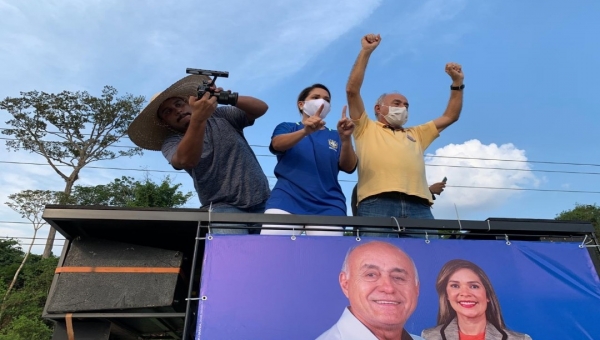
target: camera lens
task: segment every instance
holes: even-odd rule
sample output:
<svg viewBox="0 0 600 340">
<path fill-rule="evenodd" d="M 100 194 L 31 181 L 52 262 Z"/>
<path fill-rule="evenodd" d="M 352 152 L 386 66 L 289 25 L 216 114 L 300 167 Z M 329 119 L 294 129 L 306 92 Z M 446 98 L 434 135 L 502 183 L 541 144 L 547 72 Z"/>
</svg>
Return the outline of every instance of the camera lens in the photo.
<svg viewBox="0 0 600 340">
<path fill-rule="evenodd" d="M 215 95 L 217 95 L 217 102 L 222 105 L 236 105 L 238 100 L 238 93 L 229 91 L 222 91 Z"/>
</svg>

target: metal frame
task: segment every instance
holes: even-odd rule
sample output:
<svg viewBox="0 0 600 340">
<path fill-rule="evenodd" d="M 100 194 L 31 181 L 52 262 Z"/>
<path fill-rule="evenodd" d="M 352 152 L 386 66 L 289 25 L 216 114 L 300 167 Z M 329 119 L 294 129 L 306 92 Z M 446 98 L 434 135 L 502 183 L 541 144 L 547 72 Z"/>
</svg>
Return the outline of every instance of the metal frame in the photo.
<svg viewBox="0 0 600 340">
<path fill-rule="evenodd" d="M 66 238 L 72 237 L 61 227 L 60 222 L 66 220 L 122 220 L 190 222 L 190 227 L 196 228 L 199 221 L 207 222 L 209 218 L 209 213 L 198 209 L 135 209 L 107 207 L 88 207 L 48 205 L 42 217 Z M 485 221 L 463 220 L 437 220 L 399 219 L 403 227 L 417 229 L 457 230 L 480 231 L 520 231 L 583 235 L 593 233 L 594 229 L 592 225 L 586 222 L 528 219 L 490 218 Z M 384 217 L 370 217 L 294 215 L 218 213 L 211 213 L 210 218 L 211 222 L 226 223 L 300 225 L 341 225 L 363 227 L 386 227 L 393 229 L 397 227 L 395 222 L 392 218 Z"/>
<path fill-rule="evenodd" d="M 184 327 L 182 339 L 193 339 L 194 335 L 190 333 L 194 321 L 190 318 L 195 302 L 191 295 L 194 287 L 194 276 L 200 254 L 198 250 L 201 239 L 201 228 L 208 228 L 208 221 L 218 223 L 298 225 L 311 225 L 389 228 L 389 232 L 399 232 L 397 222 L 404 228 L 411 228 L 411 232 L 419 233 L 419 229 L 464 232 L 468 234 L 455 234 L 461 236 L 505 237 L 509 236 L 513 239 L 523 238 L 527 239 L 558 238 L 581 240 L 587 235 L 598 245 L 598 240 L 594 234 L 594 227 L 589 223 L 585 222 L 527 219 L 491 218 L 485 221 L 463 220 L 436 220 L 396 219 L 385 217 L 353 217 L 259 214 L 211 213 L 198 209 L 130 208 L 47 205 L 42 217 L 66 238 L 58 265 L 62 267 L 72 239 L 84 233 L 86 228 L 98 228 L 98 223 L 90 226 L 92 221 L 112 226 L 118 221 L 125 223 L 131 221 L 161 224 L 170 222 L 195 232 L 194 246 L 191 273 L 187 289 L 186 313 L 73 313 L 73 318 L 91 318 L 106 319 L 129 318 L 157 318 L 156 322 L 162 323 L 161 318 L 184 318 Z M 63 320 L 67 314 L 51 314 L 47 312 L 48 303 L 46 303 L 42 317 L 53 320 Z M 145 228 L 145 224 L 126 224 L 127 228 Z M 57 274 L 52 281 L 49 296 L 56 288 Z M 595 259 L 594 263 L 599 264 L 600 260 Z M 251 227 L 236 227 L 245 229 Z"/>
</svg>

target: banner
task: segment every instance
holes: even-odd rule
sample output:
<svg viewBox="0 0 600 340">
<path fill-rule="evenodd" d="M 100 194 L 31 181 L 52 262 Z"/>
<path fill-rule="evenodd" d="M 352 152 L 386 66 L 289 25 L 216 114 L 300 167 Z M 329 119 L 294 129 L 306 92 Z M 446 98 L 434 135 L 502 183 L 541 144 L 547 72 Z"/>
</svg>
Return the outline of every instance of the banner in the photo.
<svg viewBox="0 0 600 340">
<path fill-rule="evenodd" d="M 484 271 L 493 287 L 507 329 L 529 335 L 533 340 L 564 339 L 600 339 L 600 281 L 586 248 L 580 248 L 578 243 L 565 242 L 561 243 L 513 241 L 508 244 L 503 240 L 459 240 L 435 239 L 427 243 L 422 239 L 404 238 L 396 239 L 363 237 L 360 241 L 353 237 L 318 237 L 302 236 L 292 240 L 290 236 L 226 235 L 213 235 L 213 239 L 206 242 L 200 291 L 201 297 L 196 335 L 197 339 L 219 340 L 314 339 L 334 325 L 350 303 L 340 288 L 339 277 L 346 254 L 350 248 L 373 241 L 384 241 L 397 246 L 413 259 L 418 272 L 420 288 L 417 307 L 405 324 L 405 329 L 412 334 L 421 335 L 422 331 L 436 326 L 440 298 L 436 289 L 436 280 L 440 271 L 450 260 L 461 259 L 474 264 Z"/>
</svg>

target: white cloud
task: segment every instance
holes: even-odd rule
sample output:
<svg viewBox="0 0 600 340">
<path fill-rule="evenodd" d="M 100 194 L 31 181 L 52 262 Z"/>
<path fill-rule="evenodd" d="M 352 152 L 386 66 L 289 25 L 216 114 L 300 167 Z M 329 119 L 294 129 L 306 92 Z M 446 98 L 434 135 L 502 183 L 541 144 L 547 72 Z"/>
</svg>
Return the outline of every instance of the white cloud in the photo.
<svg viewBox="0 0 600 340">
<path fill-rule="evenodd" d="M 540 179 L 531 172 L 531 166 L 525 162 L 527 158 L 524 150 L 520 150 L 511 143 L 500 145 L 494 144 L 484 145 L 477 139 L 467 141 L 462 144 L 450 144 L 436 150 L 434 154 L 428 154 L 426 158 L 428 183 L 438 182 L 447 177 L 447 188 L 435 202 L 434 213 L 437 218 L 447 218 L 452 219 L 456 216 L 454 207 L 455 203 L 462 218 L 472 212 L 486 211 L 503 205 L 510 199 L 522 194 L 519 190 L 501 190 L 462 188 L 453 186 L 508 188 L 517 189 L 521 188 L 536 187 L 540 184 Z M 518 162 L 505 162 L 498 159 L 513 160 Z M 512 169 L 516 170 L 501 170 L 497 168 Z M 496 169 L 477 169 L 483 167 Z"/>
</svg>

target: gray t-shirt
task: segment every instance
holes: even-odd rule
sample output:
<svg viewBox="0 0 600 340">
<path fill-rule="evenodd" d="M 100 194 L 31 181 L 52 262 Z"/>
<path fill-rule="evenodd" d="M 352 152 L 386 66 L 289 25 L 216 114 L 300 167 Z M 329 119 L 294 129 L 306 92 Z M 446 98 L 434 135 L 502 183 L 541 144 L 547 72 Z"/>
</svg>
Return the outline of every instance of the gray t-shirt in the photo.
<svg viewBox="0 0 600 340">
<path fill-rule="evenodd" d="M 213 207 L 226 204 L 241 208 L 248 208 L 266 201 L 270 194 L 268 181 L 254 153 L 243 135 L 243 129 L 254 124 L 254 120 L 249 120 L 245 112 L 233 106 L 223 106 L 217 108 L 207 121 L 203 149 L 200 162 L 191 170 L 185 170 L 191 175 L 202 206 L 206 206 L 212 203 Z M 165 140 L 162 147 L 162 153 L 170 163 L 184 134 L 175 134 Z"/>
</svg>

